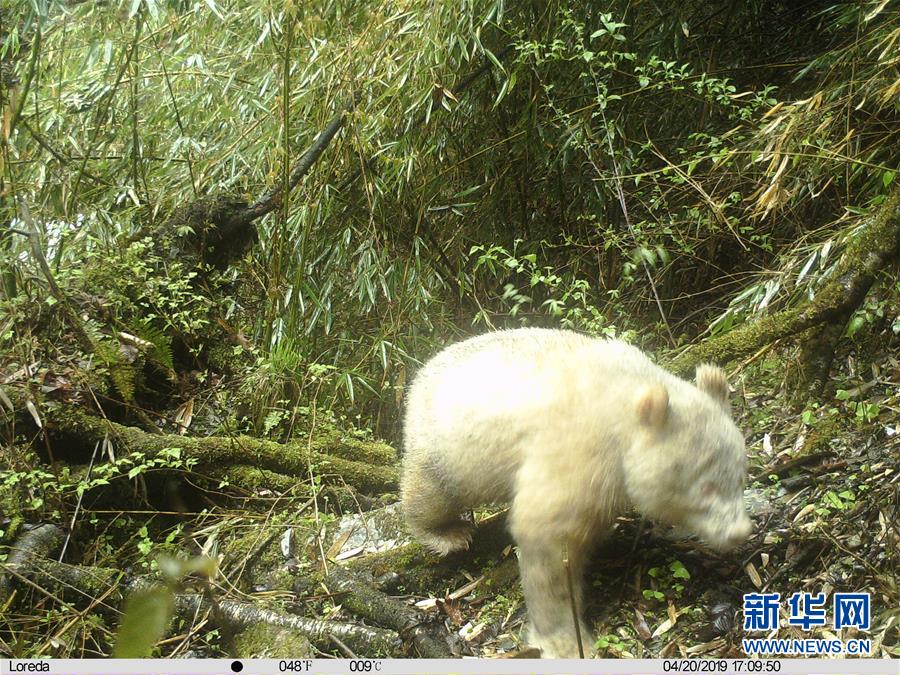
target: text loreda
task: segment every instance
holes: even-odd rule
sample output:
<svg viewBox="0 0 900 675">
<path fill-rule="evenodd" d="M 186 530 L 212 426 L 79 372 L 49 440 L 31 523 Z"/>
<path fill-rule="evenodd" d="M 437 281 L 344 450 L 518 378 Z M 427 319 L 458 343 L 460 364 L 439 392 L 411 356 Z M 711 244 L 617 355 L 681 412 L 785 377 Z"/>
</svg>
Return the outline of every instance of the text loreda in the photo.
<svg viewBox="0 0 900 675">
<path fill-rule="evenodd" d="M 9 661 L 8 663 L 10 672 L 48 672 L 50 669 L 50 664 L 45 661 Z"/>
</svg>

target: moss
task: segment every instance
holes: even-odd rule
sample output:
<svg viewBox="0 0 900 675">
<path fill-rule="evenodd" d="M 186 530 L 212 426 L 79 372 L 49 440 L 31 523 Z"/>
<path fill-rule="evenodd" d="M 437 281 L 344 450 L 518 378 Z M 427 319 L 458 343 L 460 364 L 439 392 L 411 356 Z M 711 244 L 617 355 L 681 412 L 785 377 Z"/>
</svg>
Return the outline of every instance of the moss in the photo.
<svg viewBox="0 0 900 675">
<path fill-rule="evenodd" d="M 63 598 L 79 604 L 85 597 L 104 598 L 110 605 L 115 605 L 123 601 L 123 589 L 118 583 L 124 573 L 120 570 L 96 566 L 88 567 L 73 566 L 36 556 L 29 559 L 29 565 L 38 577 L 51 580 L 59 586 L 52 591 Z"/>
<path fill-rule="evenodd" d="M 395 573 L 402 575 L 401 587 L 407 591 L 419 591 L 431 593 L 438 582 L 455 579 L 465 567 L 482 568 L 500 559 L 502 549 L 511 542 L 506 530 L 506 519 L 502 516 L 497 516 L 481 524 L 476 528 L 470 549 L 441 558 L 429 552 L 416 542 L 382 553 L 371 554 L 351 562 L 351 566 L 376 578 Z"/>
<path fill-rule="evenodd" d="M 386 443 L 379 441 L 357 439 L 329 424 L 325 426 L 317 425 L 310 447 L 314 451 L 368 464 L 389 466 L 395 464 L 398 458 L 396 450 Z"/>
<path fill-rule="evenodd" d="M 209 467 L 205 472 L 209 477 L 221 481 L 227 481 L 230 485 L 234 485 L 253 494 L 260 494 L 266 492 L 272 492 L 280 494 L 291 493 L 295 495 L 305 494 L 308 490 L 296 491 L 300 482 L 296 477 L 279 473 L 255 466 L 244 464 L 222 467 Z"/>
<path fill-rule="evenodd" d="M 111 433 L 129 450 L 139 450 L 151 457 L 166 449 L 180 448 L 184 459 L 195 459 L 199 465 L 213 466 L 251 464 L 255 467 L 306 478 L 310 472 L 328 482 L 346 483 L 368 493 L 374 494 L 397 488 L 398 472 L 394 466 L 374 465 L 310 450 L 304 441 L 283 444 L 247 436 L 194 438 L 187 436 L 149 434 L 139 429 L 96 418 L 72 406 L 55 406 L 51 411 L 50 420 L 55 428 L 77 435 L 91 444 Z"/>
<path fill-rule="evenodd" d="M 312 657 L 315 652 L 308 638 L 298 631 L 287 627 L 272 626 L 264 623 L 256 623 L 235 635 L 233 642 L 235 650 L 235 657 L 242 658 L 294 659 Z"/>
<path fill-rule="evenodd" d="M 15 540 L 22 525 L 25 521 L 23 511 L 23 507 L 26 503 L 23 499 L 20 489 L 16 486 L 6 485 L 0 484 L 0 511 L 8 521 L 3 524 L 4 537 L 9 543 Z"/>
<path fill-rule="evenodd" d="M 842 424 L 842 418 L 836 415 L 825 415 L 816 421 L 815 426 L 810 429 L 807 435 L 802 454 L 804 455 L 833 450 L 834 439 L 838 438 L 844 431 Z"/>
</svg>

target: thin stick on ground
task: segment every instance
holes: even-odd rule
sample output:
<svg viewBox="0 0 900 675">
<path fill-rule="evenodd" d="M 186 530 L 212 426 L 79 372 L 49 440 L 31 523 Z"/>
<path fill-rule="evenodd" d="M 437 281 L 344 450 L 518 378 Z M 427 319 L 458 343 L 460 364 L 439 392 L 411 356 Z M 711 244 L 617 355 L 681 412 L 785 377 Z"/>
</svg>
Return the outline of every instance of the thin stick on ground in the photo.
<svg viewBox="0 0 900 675">
<path fill-rule="evenodd" d="M 563 561 L 565 570 L 570 602 L 574 625 L 575 634 L 580 658 L 584 659 L 584 651 L 580 627 L 579 614 L 578 609 L 576 605 L 574 591 L 574 585 L 572 577 L 572 572 L 569 560 L 568 546 L 566 548 L 565 555 Z"/>
</svg>

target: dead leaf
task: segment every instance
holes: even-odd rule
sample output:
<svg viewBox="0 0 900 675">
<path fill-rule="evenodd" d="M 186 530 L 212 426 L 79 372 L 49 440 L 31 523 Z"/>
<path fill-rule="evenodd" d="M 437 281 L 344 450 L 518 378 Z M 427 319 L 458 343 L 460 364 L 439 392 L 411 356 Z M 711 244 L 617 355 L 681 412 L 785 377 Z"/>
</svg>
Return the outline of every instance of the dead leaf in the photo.
<svg viewBox="0 0 900 675">
<path fill-rule="evenodd" d="M 800 552 L 800 547 L 795 541 L 791 540 L 788 544 L 785 550 L 784 559 L 785 562 L 788 562 L 794 559 Z"/>
<path fill-rule="evenodd" d="M 685 649 L 686 653 L 691 655 L 707 653 L 715 650 L 725 645 L 725 640 L 721 638 L 716 638 L 714 640 L 689 647 Z"/>
<path fill-rule="evenodd" d="M 777 103 L 764 114 L 762 115 L 762 119 L 764 119 L 771 116 L 780 110 L 784 106 L 784 101 L 780 101 Z"/>
<path fill-rule="evenodd" d="M 292 558 L 293 543 L 294 539 L 294 529 L 289 527 L 285 530 L 280 539 L 280 547 L 282 556 L 286 559 Z"/>
<path fill-rule="evenodd" d="M 481 622 L 475 625 L 470 622 L 469 621 L 458 633 L 460 637 L 467 642 L 475 641 L 488 626 L 488 622 Z"/>
<path fill-rule="evenodd" d="M 184 403 L 176 410 L 175 417 L 175 423 L 178 428 L 178 433 L 181 435 L 185 434 L 192 421 L 194 404 L 194 399 L 193 397 Z"/>
<path fill-rule="evenodd" d="M 655 638 L 666 633 L 673 627 L 674 623 L 671 619 L 666 619 L 655 629 L 650 638 Z"/>
<path fill-rule="evenodd" d="M 153 343 L 132 334 L 125 332 L 119 332 L 118 337 L 120 341 L 144 349 L 148 349 L 153 347 Z"/>
<path fill-rule="evenodd" d="M 801 509 L 794 518 L 793 521 L 795 523 L 799 522 L 811 513 L 813 513 L 817 507 L 815 504 L 808 504 Z"/>
<path fill-rule="evenodd" d="M 461 603 L 457 600 L 453 600 L 449 598 L 436 600 L 436 605 L 440 612 L 447 616 L 453 626 L 458 626 L 462 624 L 464 620 L 460 607 Z M 460 636 L 466 639 L 471 639 L 464 635 L 461 629 Z M 469 622 L 466 626 L 472 626 Z"/>
<path fill-rule="evenodd" d="M 60 389 L 67 390 L 71 389 L 71 383 L 69 379 L 51 372 L 48 372 L 45 376 L 41 385 L 41 389 L 42 393 L 51 393 Z"/>
<path fill-rule="evenodd" d="M 334 561 L 342 561 L 359 555 L 365 551 L 365 546 L 360 546 L 343 552 L 334 557 Z"/>
<path fill-rule="evenodd" d="M 343 546 L 354 532 L 352 527 L 345 532 L 338 536 L 328 549 L 325 555 L 326 558 L 331 560 L 335 559 L 335 556 L 339 554 Z"/>
<path fill-rule="evenodd" d="M 745 570 L 749 578 L 756 588 L 762 588 L 763 583 L 759 574 L 752 562 L 748 562 L 745 567 Z"/>
<path fill-rule="evenodd" d="M 677 638 L 674 638 L 663 647 L 660 651 L 659 658 L 666 658 L 671 655 L 673 651 L 677 648 Z"/>
<path fill-rule="evenodd" d="M 673 603 L 668 603 L 667 614 L 673 626 L 674 626 L 677 621 L 678 613 Z"/>
<path fill-rule="evenodd" d="M 37 409 L 34 403 L 29 399 L 26 402 L 26 407 L 29 412 L 34 420 L 39 429 L 43 429 L 43 424 Z"/>
<path fill-rule="evenodd" d="M 103 440 L 102 445 L 101 452 L 107 456 L 112 463 L 116 461 L 113 443 L 112 442 L 108 435 L 106 435 Z"/>
<path fill-rule="evenodd" d="M 634 628 L 638 635 L 643 640 L 649 640 L 652 636 L 651 632 L 644 616 L 638 609 L 635 609 L 635 615 Z"/>
</svg>

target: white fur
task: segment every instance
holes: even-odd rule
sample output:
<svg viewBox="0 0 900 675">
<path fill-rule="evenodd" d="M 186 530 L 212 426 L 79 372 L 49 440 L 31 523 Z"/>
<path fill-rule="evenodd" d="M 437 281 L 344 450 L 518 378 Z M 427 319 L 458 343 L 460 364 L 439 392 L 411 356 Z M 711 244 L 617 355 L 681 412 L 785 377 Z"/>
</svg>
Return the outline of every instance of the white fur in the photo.
<svg viewBox="0 0 900 675">
<path fill-rule="evenodd" d="M 592 339 L 566 330 L 522 329 L 482 335 L 448 347 L 423 366 L 410 389 L 406 411 L 404 468 L 401 489 L 407 521 L 414 536 L 441 555 L 468 547 L 472 526 L 459 517 L 464 508 L 491 502 L 511 502 L 510 529 L 519 547 L 524 590 L 532 624 L 531 636 L 546 656 L 577 657 L 570 602 L 562 561 L 568 554 L 579 608 L 584 563 L 592 543 L 608 529 L 615 515 L 631 504 L 652 518 L 686 526 L 717 548 L 728 549 L 750 534 L 750 522 L 741 499 L 747 466 L 743 438 L 728 415 L 724 373 L 707 365 L 698 370 L 704 391 L 654 365 L 640 350 L 619 341 Z M 582 625 L 582 638 L 589 646 L 593 637 Z"/>
</svg>

